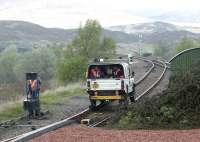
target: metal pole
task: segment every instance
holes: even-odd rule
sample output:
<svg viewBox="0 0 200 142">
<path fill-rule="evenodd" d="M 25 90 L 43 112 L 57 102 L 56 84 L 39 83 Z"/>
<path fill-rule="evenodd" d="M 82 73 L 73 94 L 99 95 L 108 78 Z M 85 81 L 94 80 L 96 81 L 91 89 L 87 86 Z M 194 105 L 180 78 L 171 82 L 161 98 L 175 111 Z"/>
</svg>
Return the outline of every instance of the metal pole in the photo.
<svg viewBox="0 0 200 142">
<path fill-rule="evenodd" d="M 142 34 L 139 34 L 139 54 L 141 57 L 141 46 L 142 38 Z"/>
</svg>

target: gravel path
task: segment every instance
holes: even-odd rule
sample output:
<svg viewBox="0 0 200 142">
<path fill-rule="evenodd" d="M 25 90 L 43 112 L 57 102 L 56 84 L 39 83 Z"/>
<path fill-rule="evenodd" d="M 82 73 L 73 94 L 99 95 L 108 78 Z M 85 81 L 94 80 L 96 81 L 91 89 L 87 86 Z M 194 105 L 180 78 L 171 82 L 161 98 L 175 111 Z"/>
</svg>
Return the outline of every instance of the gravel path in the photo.
<svg viewBox="0 0 200 142">
<path fill-rule="evenodd" d="M 85 126 L 78 125 L 74 125 L 74 126 L 65 127 L 49 133 L 34 139 L 30 141 L 33 142 L 199 142 L 200 140 L 200 129 L 186 130 L 108 130 L 101 128 L 89 128 Z"/>
</svg>

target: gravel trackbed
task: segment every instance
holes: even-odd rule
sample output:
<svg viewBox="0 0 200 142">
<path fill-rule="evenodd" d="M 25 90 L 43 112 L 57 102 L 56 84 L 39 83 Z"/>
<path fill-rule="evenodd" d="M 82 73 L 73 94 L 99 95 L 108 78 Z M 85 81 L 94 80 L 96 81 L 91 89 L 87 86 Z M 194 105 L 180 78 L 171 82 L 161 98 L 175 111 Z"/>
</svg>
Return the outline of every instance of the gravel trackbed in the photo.
<svg viewBox="0 0 200 142">
<path fill-rule="evenodd" d="M 30 141 L 33 142 L 199 142 L 200 140 L 200 129 L 184 130 L 109 130 L 101 128 L 89 128 L 85 126 L 77 125 L 75 125 L 71 126 L 65 127 L 41 136 Z"/>
</svg>

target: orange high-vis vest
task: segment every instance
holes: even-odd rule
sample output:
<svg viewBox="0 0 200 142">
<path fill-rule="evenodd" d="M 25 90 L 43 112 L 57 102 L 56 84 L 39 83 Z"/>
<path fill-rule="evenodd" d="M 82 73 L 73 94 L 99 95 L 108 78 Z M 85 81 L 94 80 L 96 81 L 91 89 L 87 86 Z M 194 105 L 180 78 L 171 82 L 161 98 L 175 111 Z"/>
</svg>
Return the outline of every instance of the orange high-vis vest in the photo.
<svg viewBox="0 0 200 142">
<path fill-rule="evenodd" d="M 37 88 L 36 87 L 37 80 L 29 80 L 29 84 L 31 85 L 31 88 L 33 91 Z"/>
<path fill-rule="evenodd" d="M 95 69 L 91 69 L 91 73 L 93 77 L 100 77 L 100 71 Z"/>
</svg>

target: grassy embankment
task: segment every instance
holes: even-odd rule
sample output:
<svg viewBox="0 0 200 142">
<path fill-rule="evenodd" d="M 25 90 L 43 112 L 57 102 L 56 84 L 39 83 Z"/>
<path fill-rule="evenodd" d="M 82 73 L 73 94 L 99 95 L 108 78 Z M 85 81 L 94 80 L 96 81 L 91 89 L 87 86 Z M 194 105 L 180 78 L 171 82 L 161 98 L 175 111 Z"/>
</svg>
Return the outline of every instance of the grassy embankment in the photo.
<svg viewBox="0 0 200 142">
<path fill-rule="evenodd" d="M 61 101 L 64 98 L 73 96 L 80 95 L 84 93 L 84 89 L 76 85 L 71 85 L 67 87 L 60 87 L 55 90 L 51 90 L 45 91 L 45 92 L 41 94 L 41 98 L 40 98 L 42 106 L 43 105 L 50 105 L 57 102 Z M 16 101 L 7 103 L 2 105 L 0 105 L 0 122 L 14 118 L 20 116 L 24 113 L 23 106 L 23 99 Z"/>
</svg>

